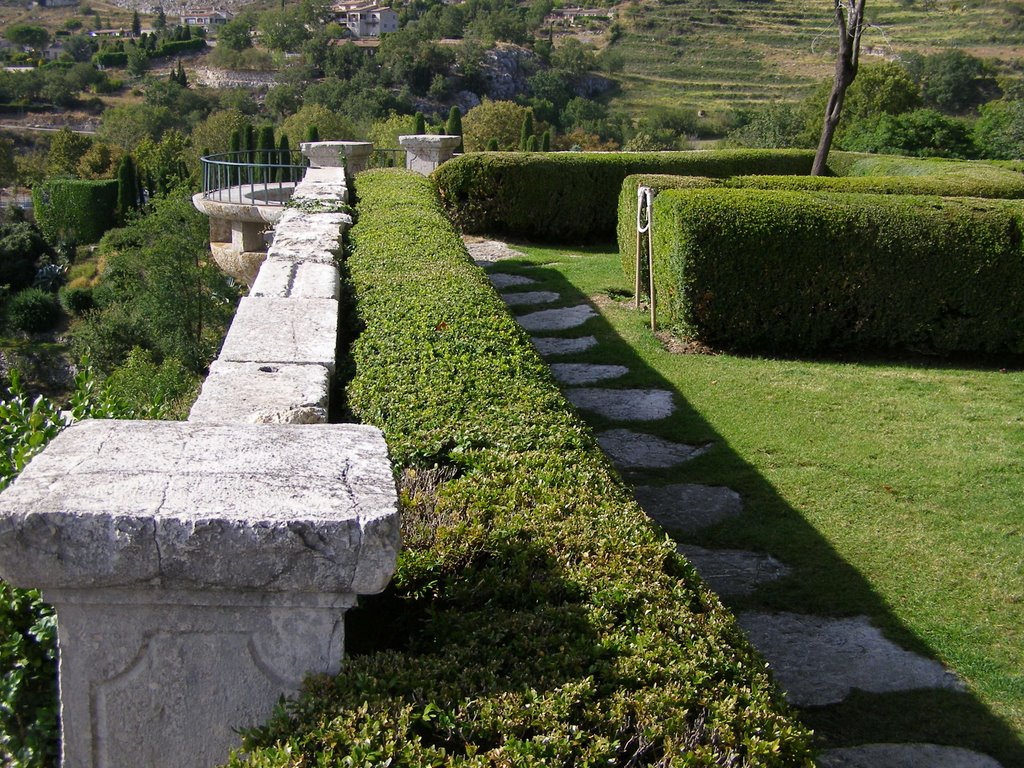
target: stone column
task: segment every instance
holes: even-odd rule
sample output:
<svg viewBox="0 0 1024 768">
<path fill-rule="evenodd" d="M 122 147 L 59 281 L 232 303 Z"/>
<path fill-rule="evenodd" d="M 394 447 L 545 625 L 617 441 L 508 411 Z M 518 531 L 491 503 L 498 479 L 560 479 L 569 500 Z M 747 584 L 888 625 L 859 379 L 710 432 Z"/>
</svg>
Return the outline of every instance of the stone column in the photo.
<svg viewBox="0 0 1024 768">
<path fill-rule="evenodd" d="M 441 164 L 445 162 L 452 157 L 462 140 L 460 136 L 446 135 L 404 135 L 399 137 L 400 144 L 406 151 L 406 167 L 424 175 L 428 175 Z"/>
<path fill-rule="evenodd" d="M 378 429 L 359 425 L 259 425 L 182 422 L 86 421 L 68 428 L 37 456 L 0 498 L 0 576 L 18 587 L 37 587 L 58 610 L 63 768 L 207 768 L 223 761 L 239 741 L 233 729 L 264 723 L 280 696 L 296 693 L 305 674 L 337 674 L 344 649 L 344 614 L 358 595 L 381 591 L 393 572 L 398 544 L 397 500 L 387 451 Z"/>
<path fill-rule="evenodd" d="M 370 142 L 340 141 L 328 141 L 324 142 L 304 142 L 300 144 L 301 151 L 315 168 L 338 167 L 344 164 L 350 174 L 356 174 L 366 169 L 374 145 Z"/>
</svg>

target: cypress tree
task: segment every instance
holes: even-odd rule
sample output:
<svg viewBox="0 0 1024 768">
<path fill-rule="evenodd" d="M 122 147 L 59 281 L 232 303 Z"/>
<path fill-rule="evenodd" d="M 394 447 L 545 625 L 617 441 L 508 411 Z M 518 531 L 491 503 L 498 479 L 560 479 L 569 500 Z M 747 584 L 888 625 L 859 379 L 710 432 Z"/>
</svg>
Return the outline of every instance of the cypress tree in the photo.
<svg viewBox="0 0 1024 768">
<path fill-rule="evenodd" d="M 166 27 L 166 15 L 163 8 L 159 7 L 157 10 L 157 17 L 154 23 L 154 29 L 159 32 L 165 31 Z"/>
<path fill-rule="evenodd" d="M 188 88 L 188 82 L 187 75 L 183 67 L 181 60 L 179 59 L 178 63 L 178 67 L 176 75 L 176 81 L 183 87 Z"/>
<path fill-rule="evenodd" d="M 532 111 L 527 111 L 524 116 L 521 130 L 520 145 L 520 150 L 526 151 L 528 139 L 533 133 L 533 118 Z"/>
<path fill-rule="evenodd" d="M 415 121 L 414 134 L 419 135 L 426 134 L 425 116 L 421 111 L 417 111 L 414 117 Z"/>
<path fill-rule="evenodd" d="M 531 152 L 537 152 L 537 138 L 534 134 L 527 137 L 526 147 L 526 151 Z"/>
<path fill-rule="evenodd" d="M 118 215 L 123 222 L 129 210 L 137 208 L 139 199 L 138 188 L 138 180 L 135 165 L 130 154 L 124 154 L 118 167 L 117 209 Z"/>
<path fill-rule="evenodd" d="M 320 141 L 317 127 L 315 125 L 311 125 L 307 127 L 305 135 L 305 142 L 316 142 Z"/>
<path fill-rule="evenodd" d="M 541 152 L 551 152 L 551 130 L 549 129 L 544 132 L 542 136 L 541 145 Z"/>
<path fill-rule="evenodd" d="M 244 128 L 242 149 L 246 151 L 245 162 L 254 162 L 254 151 L 256 148 L 256 135 L 254 127 L 248 123 Z"/>
<path fill-rule="evenodd" d="M 461 118 L 461 112 L 458 107 L 453 105 L 450 110 L 448 120 L 445 128 L 447 135 L 457 135 L 461 137 L 463 133 Z M 456 148 L 456 152 L 464 152 L 463 142 L 460 140 L 458 147 Z"/>
<path fill-rule="evenodd" d="M 136 9 L 133 13 L 131 24 L 131 30 L 132 36 L 137 38 L 141 33 L 141 20 L 139 14 Z"/>
<path fill-rule="evenodd" d="M 498 140 L 495 138 L 490 138 L 486 146 L 486 151 L 498 151 Z"/>
<path fill-rule="evenodd" d="M 282 133 L 278 147 L 278 161 L 281 166 L 286 166 L 290 165 L 290 149 L 288 135 Z M 277 169 L 276 181 L 280 182 L 288 182 L 293 181 L 291 168 L 281 167 Z"/>
<path fill-rule="evenodd" d="M 276 147 L 274 135 L 274 128 L 268 125 L 261 128 L 258 135 L 257 146 L 257 155 L 256 162 L 262 166 L 269 166 L 272 162 L 274 151 Z M 273 175 L 268 167 L 258 169 L 257 179 L 263 181 L 272 181 Z"/>
</svg>

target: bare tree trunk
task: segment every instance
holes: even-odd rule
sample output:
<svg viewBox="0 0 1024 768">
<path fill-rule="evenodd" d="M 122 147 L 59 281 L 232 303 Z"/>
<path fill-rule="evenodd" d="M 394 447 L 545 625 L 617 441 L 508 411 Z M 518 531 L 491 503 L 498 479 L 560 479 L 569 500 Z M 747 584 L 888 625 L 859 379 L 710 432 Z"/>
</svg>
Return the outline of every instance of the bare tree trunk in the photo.
<svg viewBox="0 0 1024 768">
<path fill-rule="evenodd" d="M 859 62 L 860 42 L 863 29 L 863 16 L 865 0 L 834 0 L 834 10 L 836 22 L 839 32 L 839 49 L 832 88 L 825 111 L 823 127 L 811 174 L 817 176 L 824 175 L 827 169 L 827 160 L 836 127 L 839 121 L 846 91 L 856 76 Z"/>
</svg>

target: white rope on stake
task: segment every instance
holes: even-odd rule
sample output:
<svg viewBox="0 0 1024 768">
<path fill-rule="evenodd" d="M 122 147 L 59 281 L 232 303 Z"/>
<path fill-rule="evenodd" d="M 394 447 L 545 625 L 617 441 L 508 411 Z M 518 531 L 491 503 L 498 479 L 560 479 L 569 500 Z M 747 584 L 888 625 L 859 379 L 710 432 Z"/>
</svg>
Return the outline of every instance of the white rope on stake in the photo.
<svg viewBox="0 0 1024 768">
<path fill-rule="evenodd" d="M 655 307 L 653 261 L 653 250 L 652 231 L 654 190 L 645 186 L 639 186 L 637 192 L 637 233 L 635 267 L 634 307 L 638 309 L 640 304 L 641 260 L 641 253 L 642 235 L 647 234 L 647 263 L 649 279 L 650 317 L 652 330 L 655 329 Z"/>
</svg>

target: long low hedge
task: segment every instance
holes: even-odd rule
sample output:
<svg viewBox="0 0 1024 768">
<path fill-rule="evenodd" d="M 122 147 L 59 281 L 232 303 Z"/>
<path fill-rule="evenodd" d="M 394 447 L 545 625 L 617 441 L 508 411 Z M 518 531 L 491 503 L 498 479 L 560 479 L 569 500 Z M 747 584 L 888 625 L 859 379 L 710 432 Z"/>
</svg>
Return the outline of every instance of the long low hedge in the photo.
<svg viewBox="0 0 1024 768">
<path fill-rule="evenodd" d="M 469 153 L 443 164 L 433 174 L 447 213 L 464 232 L 502 235 L 521 239 L 571 243 L 611 240 L 616 230 L 616 205 L 621 184 L 627 176 L 638 173 L 720 177 L 754 173 L 781 175 L 810 173 L 814 152 L 802 150 L 728 150 L 724 151 L 588 153 L 573 152 L 555 153 Z"/>
<path fill-rule="evenodd" d="M 1024 354 L 1024 255 L 1021 242 L 1024 208 L 1020 202 L 894 195 L 864 195 L 722 188 L 718 189 L 667 189 L 657 196 L 654 206 L 655 277 L 661 321 L 678 329 L 680 333 L 712 345 L 740 351 L 808 353 L 839 350 L 1009 354 Z"/>
<path fill-rule="evenodd" d="M 351 350 L 353 374 L 346 400 L 356 418 L 383 428 L 401 483 L 404 549 L 392 587 L 349 618 L 350 656 L 338 678 L 313 681 L 301 699 L 259 733 L 248 763 L 256 765 L 526 766 L 726 765 L 809 766 L 808 733 L 794 722 L 732 618 L 639 509 L 484 276 L 471 262 L 427 179 L 394 169 L 367 172 L 357 177 L 358 222 L 351 232 L 353 250 L 346 263 L 362 330 Z M 354 639 L 362 626 L 373 636 L 370 648 Z"/>
</svg>

